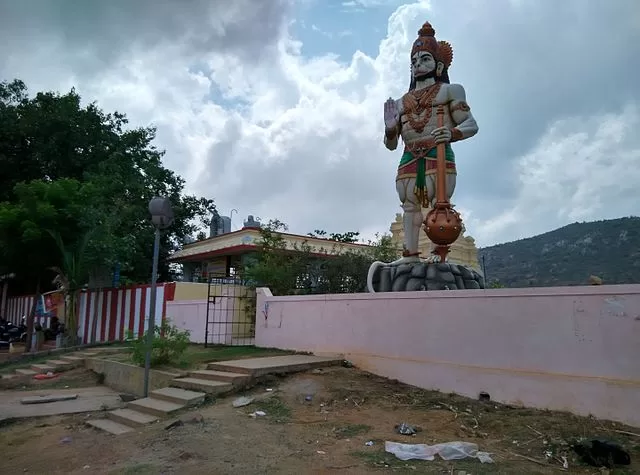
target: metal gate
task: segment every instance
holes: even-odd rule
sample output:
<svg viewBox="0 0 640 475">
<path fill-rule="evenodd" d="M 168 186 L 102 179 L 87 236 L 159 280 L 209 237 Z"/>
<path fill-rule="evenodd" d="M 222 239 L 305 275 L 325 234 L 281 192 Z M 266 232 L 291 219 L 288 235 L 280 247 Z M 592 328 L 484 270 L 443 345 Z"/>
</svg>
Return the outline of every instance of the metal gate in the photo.
<svg viewBox="0 0 640 475">
<path fill-rule="evenodd" d="M 255 290 L 248 287 L 243 279 L 238 276 L 208 276 L 208 288 L 205 335 L 205 348 L 210 344 L 219 345 L 233 345 L 237 346 L 254 345 L 255 341 L 256 297 Z"/>
</svg>

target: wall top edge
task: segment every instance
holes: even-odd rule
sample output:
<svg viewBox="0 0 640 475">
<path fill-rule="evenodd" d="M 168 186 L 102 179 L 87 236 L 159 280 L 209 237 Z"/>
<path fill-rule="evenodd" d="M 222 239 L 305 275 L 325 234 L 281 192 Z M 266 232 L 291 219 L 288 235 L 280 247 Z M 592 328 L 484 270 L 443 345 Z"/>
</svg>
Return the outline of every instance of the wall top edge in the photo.
<svg viewBox="0 0 640 475">
<path fill-rule="evenodd" d="M 263 295 L 259 292 L 260 298 L 265 301 L 274 302 L 310 301 L 369 300 L 387 300 L 391 299 L 402 300 L 456 298 L 476 298 L 480 297 L 493 298 L 539 297 L 546 296 L 605 296 L 640 295 L 640 284 L 626 284 L 622 285 L 582 286 L 558 287 L 523 288 L 511 289 L 494 289 L 472 290 L 397 292 L 342 294 L 323 294 L 279 296 Z"/>
</svg>

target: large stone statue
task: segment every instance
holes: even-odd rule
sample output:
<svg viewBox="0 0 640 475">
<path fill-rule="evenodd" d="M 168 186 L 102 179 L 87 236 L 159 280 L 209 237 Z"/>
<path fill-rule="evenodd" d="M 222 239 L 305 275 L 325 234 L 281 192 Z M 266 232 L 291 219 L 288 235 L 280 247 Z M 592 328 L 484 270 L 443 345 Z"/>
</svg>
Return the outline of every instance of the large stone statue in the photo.
<svg viewBox="0 0 640 475">
<path fill-rule="evenodd" d="M 449 43 L 435 40 L 435 31 L 428 22 L 419 30 L 419 36 L 413 45 L 411 53 L 411 69 L 412 75 L 409 91 L 399 100 L 388 99 L 384 106 L 385 137 L 384 142 L 388 150 L 395 150 L 401 136 L 405 146 L 400 162 L 396 179 L 396 188 L 404 211 L 403 220 L 405 240 L 403 257 L 410 258 L 419 256 L 418 245 L 420 229 L 423 223 L 422 207 L 428 207 L 434 204 L 436 179 L 436 144 L 446 143 L 447 176 L 446 183 L 447 198 L 451 198 L 455 189 L 456 179 L 455 157 L 450 143 L 474 136 L 479 131 L 466 100 L 465 90 L 460 84 L 449 84 L 448 69 L 452 63 L 453 52 Z M 437 127 L 435 108 L 444 105 L 444 127 Z"/>
<path fill-rule="evenodd" d="M 409 269 L 414 266 L 402 266 L 406 264 L 414 264 L 426 271 L 427 265 L 440 263 L 443 273 L 447 264 L 441 262 L 440 256 L 434 255 L 422 260 L 418 249 L 420 232 L 424 219 L 422 209 L 435 205 L 436 198 L 437 144 L 444 144 L 446 171 L 446 197 L 450 199 L 455 189 L 456 181 L 455 157 L 450 143 L 473 137 L 478 131 L 478 127 L 467 103 L 464 88 L 458 84 L 450 84 L 448 73 L 454 55 L 450 43 L 436 40 L 434 28 L 426 22 L 419 31 L 411 51 L 411 79 L 408 92 L 399 100 L 389 98 L 384 105 L 384 121 L 385 127 L 384 144 L 389 150 L 396 151 L 401 137 L 404 144 L 404 151 L 401 157 L 396 178 L 396 187 L 403 210 L 404 245 L 402 258 L 390 264 L 374 263 L 369 271 L 368 286 L 370 291 L 375 291 L 374 281 L 380 278 L 381 266 L 392 266 L 394 277 L 398 268 Z M 414 282 L 415 289 L 406 289 L 394 284 L 394 290 L 417 290 L 427 286 Z M 479 275 L 469 273 L 466 280 L 475 279 Z M 444 116 L 439 118 L 443 125 L 438 125 L 438 110 Z M 413 270 L 416 275 L 423 272 Z"/>
</svg>

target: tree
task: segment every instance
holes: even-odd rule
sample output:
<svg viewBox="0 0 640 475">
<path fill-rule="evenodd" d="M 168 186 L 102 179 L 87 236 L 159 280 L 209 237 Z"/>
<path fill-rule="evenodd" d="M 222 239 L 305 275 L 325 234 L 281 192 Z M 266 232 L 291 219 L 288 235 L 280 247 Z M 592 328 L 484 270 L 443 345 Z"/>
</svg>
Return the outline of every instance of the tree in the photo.
<svg viewBox="0 0 640 475">
<path fill-rule="evenodd" d="M 286 224 L 276 219 L 270 221 L 260 229 L 260 239 L 257 252 L 242 271 L 245 277 L 251 285 L 256 286 L 268 285 L 273 293 L 277 295 L 284 295 L 296 292 L 300 286 L 299 277 L 303 275 L 307 257 L 286 248 L 286 241 L 281 234 L 289 229 Z"/>
<path fill-rule="evenodd" d="M 377 235 L 375 240 L 359 249 L 347 249 L 340 244 L 353 242 L 358 233 L 352 232 L 341 234 L 333 234 L 329 240 L 336 242 L 325 249 L 313 249 L 307 242 L 289 249 L 282 234 L 288 227 L 279 220 L 273 220 L 261 228 L 261 236 L 258 251 L 243 271 L 252 286 L 267 286 L 276 295 L 319 293 L 351 293 L 366 291 L 366 278 L 369 267 L 375 260 L 390 261 L 396 259 L 398 252 L 393 243 L 390 235 Z M 327 233 L 317 230 L 309 237 L 323 237 Z"/>
<path fill-rule="evenodd" d="M 61 265 L 51 268 L 57 274 L 53 281 L 63 293 L 65 304 L 65 328 L 68 345 L 73 346 L 77 344 L 78 328 L 77 297 L 81 288 L 86 282 L 89 276 L 89 269 L 87 265 L 87 247 L 91 239 L 95 234 L 95 228 L 78 237 L 77 242 L 72 246 L 65 246 L 59 231 L 47 230 L 55 242 L 61 256 Z"/>
<path fill-rule="evenodd" d="M 61 265 L 59 250 L 49 234 L 48 230 L 53 230 L 65 241 L 72 242 L 77 234 L 96 226 L 96 217 L 92 214 L 93 209 L 85 204 L 94 200 L 97 190 L 90 184 L 82 184 L 76 180 L 61 179 L 54 182 L 35 180 L 28 183 L 19 183 L 14 188 L 15 199 L 13 203 L 9 202 L 0 203 L 0 262 L 20 275 L 32 279 L 38 276 L 47 276 L 43 271 Z"/>
<path fill-rule="evenodd" d="M 505 285 L 497 279 L 492 279 L 488 286 L 490 288 L 505 288 Z"/>
<path fill-rule="evenodd" d="M 359 232 L 350 231 L 345 233 L 332 233 L 328 234 L 325 230 L 316 230 L 313 232 L 306 235 L 316 238 L 320 238 L 346 243 L 356 243 L 360 235 Z"/>
<path fill-rule="evenodd" d="M 183 244 L 201 226 L 207 226 L 215 207 L 212 200 L 183 194 L 184 180 L 161 164 L 164 153 L 153 145 L 156 130 L 151 127 L 130 128 L 125 115 L 118 112 L 104 113 L 94 103 L 82 107 L 80 96 L 73 90 L 63 95 L 51 92 L 41 92 L 30 98 L 22 81 L 0 82 L 0 186 L 0 269 L 3 273 L 16 272 L 20 292 L 32 292 L 38 277 L 44 275 L 43 282 L 51 282 L 50 268 L 62 266 L 60 253 L 45 229 L 57 231 L 63 243 L 76 243 L 79 236 L 89 229 L 99 227 L 100 231 L 87 243 L 86 264 L 94 283 L 109 283 L 111 272 L 116 264 L 120 266 L 122 278 L 131 282 L 147 281 L 150 273 L 152 256 L 153 229 L 149 222 L 147 207 L 150 199 L 159 194 L 171 199 L 175 214 L 174 225 L 162 235 L 159 275 L 161 281 L 169 278 L 169 269 L 164 257 Z"/>
</svg>

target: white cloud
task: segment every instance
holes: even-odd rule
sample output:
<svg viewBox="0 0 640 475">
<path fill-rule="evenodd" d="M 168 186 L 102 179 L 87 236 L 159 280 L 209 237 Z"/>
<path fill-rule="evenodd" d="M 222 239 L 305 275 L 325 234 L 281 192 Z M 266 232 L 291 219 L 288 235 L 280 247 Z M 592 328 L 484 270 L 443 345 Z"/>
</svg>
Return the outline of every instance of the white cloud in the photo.
<svg viewBox="0 0 640 475">
<path fill-rule="evenodd" d="M 104 109 L 125 111 L 133 124 L 158 125 L 157 145 L 167 149 L 165 163 L 187 179 L 187 190 L 214 198 L 222 214 L 239 209 L 234 225 L 249 214 L 283 219 L 294 232 L 305 233 L 320 227 L 335 233 L 359 229 L 366 237 L 387 229 L 399 209 L 394 182 L 399 153 L 391 153 L 382 146 L 381 104 L 388 96 L 400 97 L 409 83 L 409 48 L 420 25 L 429 18 L 441 39 L 452 41 L 455 55 L 451 78 L 465 85 L 470 103 L 481 129 L 477 137 L 455 145 L 460 173 L 454 202 L 463 213 L 468 232 L 482 245 L 514 239 L 580 220 L 614 217 L 638 213 L 637 173 L 630 167 L 638 158 L 637 124 L 639 95 L 634 85 L 638 67 L 631 62 L 638 48 L 631 12 L 634 0 L 620 0 L 610 7 L 589 5 L 568 25 L 571 7 L 556 7 L 554 2 L 497 1 L 491 8 L 472 0 L 460 5 L 440 0 L 401 5 L 391 16 L 375 57 L 356 51 L 347 63 L 334 54 L 310 58 L 302 56 L 302 44 L 275 24 L 292 24 L 286 9 L 270 13 L 263 46 L 253 37 L 245 49 L 223 47 L 231 39 L 252 34 L 252 18 L 244 25 L 219 30 L 225 41 L 219 44 L 211 39 L 194 42 L 194 35 L 177 30 L 174 36 L 154 47 L 134 40 L 102 69 L 92 63 L 91 71 L 69 43 L 50 41 L 47 52 L 0 57 L 0 75 L 23 78 L 33 90 L 76 86 L 86 101 L 96 100 Z M 584 44 L 583 32 L 593 39 L 592 25 L 599 19 L 619 20 L 617 34 L 594 42 L 584 52 L 576 46 Z M 208 28 L 207 15 L 191 14 L 197 31 Z M 197 48 L 197 54 L 186 52 L 185 37 L 194 45 L 211 44 L 219 47 Z M 603 66 L 593 70 L 593 57 L 602 58 Z M 234 38 L 223 36 L 228 29 Z"/>
<path fill-rule="evenodd" d="M 593 117 L 573 117 L 554 122 L 532 150 L 517 161 L 519 191 L 516 197 L 505 205 L 505 211 L 486 221 L 472 221 L 478 241 L 488 243 L 504 241 L 503 235 L 511 239 L 528 237 L 572 222 L 626 216 L 638 213 L 638 184 L 640 180 L 640 139 L 637 134 L 640 123 L 640 115 L 637 103 L 630 103 L 620 111 Z"/>
<path fill-rule="evenodd" d="M 350 10 L 361 11 L 368 8 L 374 8 L 379 7 L 396 5 L 403 2 L 399 0 L 345 0 L 340 4 L 344 7 Z"/>
</svg>

